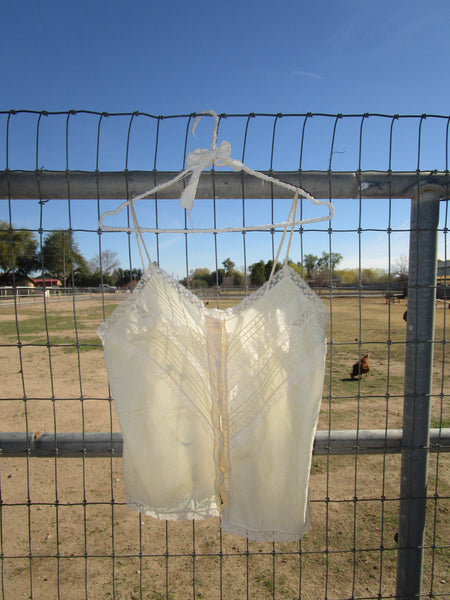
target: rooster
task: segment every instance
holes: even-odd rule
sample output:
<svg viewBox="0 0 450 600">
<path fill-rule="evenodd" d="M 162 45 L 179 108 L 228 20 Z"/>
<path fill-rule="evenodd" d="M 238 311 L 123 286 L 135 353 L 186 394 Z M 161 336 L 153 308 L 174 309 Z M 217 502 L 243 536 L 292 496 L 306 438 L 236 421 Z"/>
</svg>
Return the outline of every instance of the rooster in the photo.
<svg viewBox="0 0 450 600">
<path fill-rule="evenodd" d="M 371 354 L 368 354 L 364 356 L 352 366 L 352 371 L 350 374 L 351 379 L 354 379 L 356 377 L 361 377 L 361 375 L 366 374 L 370 371 L 369 358 Z"/>
</svg>

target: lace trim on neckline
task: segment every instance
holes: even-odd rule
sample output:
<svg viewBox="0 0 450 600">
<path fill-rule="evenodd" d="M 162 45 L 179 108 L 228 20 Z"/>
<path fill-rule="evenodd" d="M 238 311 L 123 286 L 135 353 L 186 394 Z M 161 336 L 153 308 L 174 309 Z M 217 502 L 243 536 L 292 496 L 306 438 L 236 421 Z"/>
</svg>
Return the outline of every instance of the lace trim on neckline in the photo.
<svg viewBox="0 0 450 600">
<path fill-rule="evenodd" d="M 270 290 L 277 286 L 279 282 L 286 277 L 291 280 L 314 305 L 324 322 L 328 322 L 328 311 L 320 298 L 294 269 L 286 265 L 276 272 L 272 278 L 255 291 L 248 295 L 236 305 L 226 309 L 207 308 L 198 296 L 175 279 L 158 266 L 151 264 L 144 273 L 140 280 L 128 298 L 122 302 L 104 322 L 97 329 L 98 336 L 103 340 L 111 327 L 125 314 L 131 311 L 136 311 L 136 303 L 140 294 L 155 273 L 166 283 L 176 290 L 179 296 L 194 306 L 206 316 L 210 316 L 219 319 L 229 319 L 240 313 L 260 299 Z"/>
<path fill-rule="evenodd" d="M 309 499 L 306 515 L 305 525 L 297 532 L 291 532 L 271 530 L 256 531 L 228 522 L 225 518 L 220 516 L 220 510 L 216 507 L 212 507 L 197 511 L 192 510 L 182 511 L 158 511 L 144 503 L 127 498 L 127 506 L 131 509 L 160 520 L 173 521 L 204 520 L 209 518 L 220 517 L 220 526 L 223 531 L 230 534 L 242 536 L 250 541 L 262 543 L 263 542 L 298 542 L 310 528 L 311 524 L 309 514 Z"/>
</svg>

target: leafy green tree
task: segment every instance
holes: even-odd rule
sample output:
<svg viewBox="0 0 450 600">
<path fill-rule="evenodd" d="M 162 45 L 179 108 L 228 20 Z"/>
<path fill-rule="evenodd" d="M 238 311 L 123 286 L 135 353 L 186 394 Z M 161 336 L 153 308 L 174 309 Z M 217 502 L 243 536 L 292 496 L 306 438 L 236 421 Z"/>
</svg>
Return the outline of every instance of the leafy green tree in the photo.
<svg viewBox="0 0 450 600">
<path fill-rule="evenodd" d="M 206 288 L 208 287 L 208 283 L 205 279 L 199 278 L 194 278 L 190 280 L 190 286 L 193 288 Z"/>
<path fill-rule="evenodd" d="M 115 285 L 115 278 L 111 275 L 107 273 L 102 273 L 98 270 L 93 272 L 88 268 L 86 269 L 82 268 L 78 269 L 74 272 L 74 285 L 78 287 L 96 287 L 103 283 L 110 285 Z"/>
<path fill-rule="evenodd" d="M 249 266 L 250 276 L 250 281 L 252 285 L 256 286 L 260 286 L 264 284 L 269 278 L 272 271 L 273 265 L 273 260 L 268 260 L 266 263 L 263 259 Z M 277 263 L 275 267 L 275 273 L 281 268 L 281 264 Z"/>
<path fill-rule="evenodd" d="M 203 288 L 212 285 L 210 280 L 211 278 L 211 272 L 207 267 L 201 268 L 191 269 L 189 273 L 189 277 L 185 277 L 184 279 L 180 280 L 180 283 L 186 287 L 199 288 Z"/>
<path fill-rule="evenodd" d="M 288 263 L 290 267 L 296 271 L 302 277 L 304 276 L 305 272 L 305 270 L 302 265 L 300 261 L 299 261 L 296 263 L 295 263 L 291 260 L 289 260 Z"/>
<path fill-rule="evenodd" d="M 348 268 L 346 269 L 342 269 L 335 272 L 335 276 L 342 284 L 347 285 L 356 284 L 358 281 L 358 269 L 352 268 Z"/>
<path fill-rule="evenodd" d="M 233 280 L 234 286 L 239 287 L 243 285 L 244 277 L 243 273 L 242 273 L 239 271 L 235 270 L 234 272 L 233 270 Z"/>
<path fill-rule="evenodd" d="M 333 273 L 337 265 L 341 262 L 343 258 L 342 254 L 334 252 L 330 253 L 322 252 L 322 256 L 317 260 L 317 269 L 322 272 L 329 272 Z"/>
<path fill-rule="evenodd" d="M 38 243 L 31 231 L 24 229 L 16 230 L 13 226 L 11 232 L 8 223 L 0 220 L 0 268 L 5 274 L 16 273 L 27 275 L 39 269 L 38 250 Z"/>
<path fill-rule="evenodd" d="M 210 278 L 211 274 L 209 269 L 205 267 L 205 268 L 190 269 L 189 276 L 180 281 L 184 286 L 194 288 L 205 288 L 209 286 L 210 282 Z"/>
<path fill-rule="evenodd" d="M 217 273 L 216 271 L 215 271 L 210 274 L 208 283 L 210 287 L 211 287 L 222 284 L 224 276 L 225 276 L 225 270 L 223 269 L 218 269 Z"/>
<path fill-rule="evenodd" d="M 366 268 L 361 270 L 361 282 L 365 284 L 380 283 L 387 283 L 389 280 L 389 276 L 388 272 L 384 269 L 378 268 Z"/>
<path fill-rule="evenodd" d="M 269 278 L 272 271 L 273 265 L 273 260 L 270 260 L 265 263 L 264 268 L 265 276 L 265 280 L 266 282 Z M 273 272 L 277 272 L 280 268 L 281 270 L 281 264 L 278 262 L 275 267 L 275 271 Z"/>
<path fill-rule="evenodd" d="M 225 274 L 226 276 L 230 276 L 232 273 L 235 266 L 235 264 L 229 257 L 222 262 L 223 268 L 224 266 Z"/>
<path fill-rule="evenodd" d="M 142 269 L 138 268 L 133 268 L 130 274 L 130 269 L 123 269 L 119 267 L 116 271 L 117 277 L 116 275 L 115 286 L 121 286 L 129 284 L 131 280 L 135 281 L 139 281 L 142 277 L 143 273 Z"/>
<path fill-rule="evenodd" d="M 210 281 L 211 273 L 208 268 L 198 268 L 191 272 L 190 279 L 190 285 L 193 287 L 202 287 L 202 288 L 210 286 Z"/>
<path fill-rule="evenodd" d="M 259 286 L 263 285 L 266 280 L 266 274 L 265 263 L 262 259 L 256 263 L 250 265 L 250 280 L 252 285 Z"/>
<path fill-rule="evenodd" d="M 71 276 L 79 272 L 86 272 L 88 269 L 87 263 L 80 250 L 77 242 L 74 240 L 73 235 L 70 231 L 53 231 L 44 240 L 42 246 L 41 254 L 43 270 L 59 278 L 70 282 Z"/>
<path fill-rule="evenodd" d="M 306 272 L 306 279 L 313 279 L 315 275 L 318 268 L 318 262 L 319 260 L 317 256 L 313 254 L 306 254 L 303 261 Z"/>
<path fill-rule="evenodd" d="M 203 279 L 208 279 L 211 273 L 209 269 L 205 267 L 203 268 L 196 268 L 195 270 L 191 270 L 190 273 L 191 277 L 192 277 Z"/>
</svg>

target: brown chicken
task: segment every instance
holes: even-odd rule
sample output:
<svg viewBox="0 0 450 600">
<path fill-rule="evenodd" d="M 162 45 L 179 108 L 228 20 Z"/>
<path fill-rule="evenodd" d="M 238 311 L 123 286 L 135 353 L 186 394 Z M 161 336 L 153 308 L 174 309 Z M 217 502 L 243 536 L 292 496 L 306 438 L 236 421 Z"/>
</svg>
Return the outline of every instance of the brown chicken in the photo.
<svg viewBox="0 0 450 600">
<path fill-rule="evenodd" d="M 364 374 L 368 375 L 367 374 L 370 370 L 369 360 L 370 354 L 367 354 L 361 358 L 361 360 L 355 363 L 352 368 L 352 371 L 349 376 L 353 379 L 356 377 L 360 377 Z"/>
</svg>

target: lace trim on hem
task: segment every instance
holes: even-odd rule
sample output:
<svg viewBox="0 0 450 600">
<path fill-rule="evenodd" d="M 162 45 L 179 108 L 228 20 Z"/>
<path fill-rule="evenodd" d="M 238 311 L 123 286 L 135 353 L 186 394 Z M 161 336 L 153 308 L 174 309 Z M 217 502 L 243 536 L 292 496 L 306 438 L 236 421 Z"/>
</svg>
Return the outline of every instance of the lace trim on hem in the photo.
<svg viewBox="0 0 450 600">
<path fill-rule="evenodd" d="M 132 510 L 138 511 L 148 516 L 161 520 L 175 521 L 194 520 L 192 519 L 200 520 L 207 519 L 205 518 L 219 517 L 220 513 L 217 508 L 211 508 L 197 511 L 191 510 L 169 512 L 171 511 L 159 511 L 141 502 L 129 499 L 127 499 L 127 506 Z"/>
<path fill-rule="evenodd" d="M 301 539 L 309 529 L 311 525 L 309 518 L 308 518 L 304 526 L 297 532 L 289 532 L 269 530 L 257 531 L 249 530 L 241 526 L 221 520 L 221 528 L 226 532 L 234 535 L 238 535 L 246 538 L 250 541 L 259 542 L 295 542 Z"/>
<path fill-rule="evenodd" d="M 299 531 L 292 532 L 269 530 L 258 531 L 250 530 L 242 526 L 231 523 L 222 518 L 220 525 L 223 530 L 228 533 L 246 538 L 250 541 L 261 542 L 295 542 L 302 538 L 309 529 L 311 524 L 308 514 L 305 524 Z M 209 518 L 220 517 L 220 511 L 216 508 L 212 508 L 199 511 L 190 510 L 173 512 L 161 511 L 156 510 L 138 501 L 127 499 L 127 506 L 132 510 L 141 512 L 147 516 L 161 520 L 173 521 L 202 520 Z"/>
</svg>

